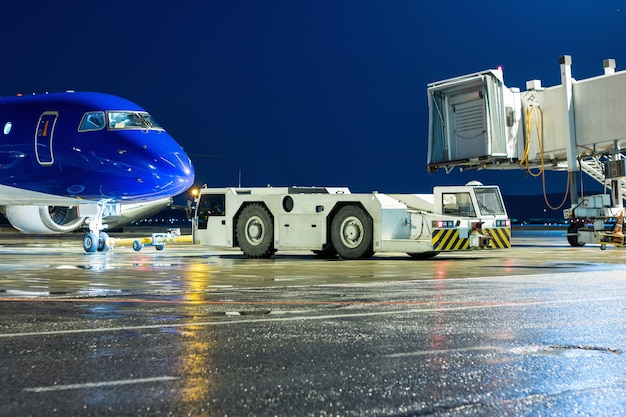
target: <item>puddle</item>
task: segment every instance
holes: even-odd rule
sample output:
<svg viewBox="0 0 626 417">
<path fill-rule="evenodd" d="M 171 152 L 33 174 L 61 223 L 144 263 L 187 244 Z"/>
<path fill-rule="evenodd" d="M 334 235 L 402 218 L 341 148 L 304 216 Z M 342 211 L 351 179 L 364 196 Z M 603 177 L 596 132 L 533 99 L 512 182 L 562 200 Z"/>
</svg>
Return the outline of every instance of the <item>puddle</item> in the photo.
<svg viewBox="0 0 626 417">
<path fill-rule="evenodd" d="M 264 315 L 271 314 L 271 310 L 254 310 L 250 311 L 229 311 L 224 313 L 227 315 L 238 315 L 236 316 L 243 315 Z"/>
<path fill-rule="evenodd" d="M 583 353 L 606 353 L 619 355 L 623 353 L 622 349 L 610 347 L 587 345 L 534 345 L 530 346 L 522 347 L 511 349 L 511 352 L 517 354 L 551 355 L 557 355 Z"/>
<path fill-rule="evenodd" d="M 583 345 L 550 345 L 546 347 L 555 351 L 562 350 L 571 350 L 592 351 L 596 351 L 617 354 L 621 354 L 624 352 L 620 349 L 616 348 L 595 346 Z"/>
</svg>

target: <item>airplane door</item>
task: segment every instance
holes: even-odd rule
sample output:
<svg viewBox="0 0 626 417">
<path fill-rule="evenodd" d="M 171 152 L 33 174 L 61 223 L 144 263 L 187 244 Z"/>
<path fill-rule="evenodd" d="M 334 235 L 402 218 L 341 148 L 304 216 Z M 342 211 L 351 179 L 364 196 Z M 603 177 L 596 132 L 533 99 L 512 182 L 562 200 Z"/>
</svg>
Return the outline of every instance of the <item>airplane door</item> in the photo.
<svg viewBox="0 0 626 417">
<path fill-rule="evenodd" d="M 37 126 L 35 134 L 35 152 L 37 160 L 40 165 L 49 165 L 53 164 L 54 160 L 52 145 L 53 135 L 55 126 L 58 116 L 58 112 L 47 111 L 41 114 Z"/>
</svg>

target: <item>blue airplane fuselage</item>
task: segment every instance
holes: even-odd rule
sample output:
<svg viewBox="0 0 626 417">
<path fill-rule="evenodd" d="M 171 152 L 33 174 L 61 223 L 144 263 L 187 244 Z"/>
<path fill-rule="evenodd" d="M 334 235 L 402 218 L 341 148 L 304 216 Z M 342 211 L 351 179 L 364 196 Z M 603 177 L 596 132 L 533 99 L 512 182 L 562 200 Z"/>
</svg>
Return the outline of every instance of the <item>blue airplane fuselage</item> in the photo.
<svg viewBox="0 0 626 417">
<path fill-rule="evenodd" d="M 178 143 L 154 121 L 144 109 L 126 99 L 106 94 L 82 92 L 67 92 L 0 98 L 0 184 L 23 191 L 43 193 L 54 196 L 93 201 L 105 200 L 122 202 L 151 200 L 178 195 L 188 189 L 194 182 L 194 170 L 190 159 Z"/>
</svg>

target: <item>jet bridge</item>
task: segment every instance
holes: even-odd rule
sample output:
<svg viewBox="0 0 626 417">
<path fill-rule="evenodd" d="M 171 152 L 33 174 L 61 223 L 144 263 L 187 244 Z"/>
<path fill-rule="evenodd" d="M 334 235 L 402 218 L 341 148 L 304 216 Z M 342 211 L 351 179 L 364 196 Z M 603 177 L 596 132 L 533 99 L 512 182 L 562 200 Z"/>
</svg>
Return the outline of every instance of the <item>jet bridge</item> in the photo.
<svg viewBox="0 0 626 417">
<path fill-rule="evenodd" d="M 449 171 L 456 167 L 467 168 L 489 167 L 494 168 L 518 159 L 522 143 L 520 123 L 521 104 L 519 89 L 509 89 L 504 85 L 502 69 L 494 69 L 429 84 L 428 89 L 430 124 L 429 128 L 428 169 L 435 171 L 440 168 Z"/>
<path fill-rule="evenodd" d="M 569 176 L 570 207 L 564 210 L 564 216 L 573 222 L 567 238 L 573 246 L 596 241 L 607 220 L 615 219 L 623 209 L 623 197 L 626 193 L 626 158 L 622 152 L 626 145 L 626 71 L 615 72 L 615 62 L 612 58 L 604 61 L 604 74 L 583 80 L 572 79 L 572 61 L 570 56 L 561 56 L 559 60 L 562 84 L 544 88 L 539 80 L 526 81 L 526 90 L 505 87 L 502 69 L 493 69 L 428 84 L 429 115 L 428 156 L 428 170 L 435 171 L 442 169 L 449 173 L 454 169 L 526 169 L 534 176 L 545 175 L 546 170 L 568 170 Z M 580 197 L 576 177 L 579 172 L 586 173 L 611 191 L 611 195 Z M 584 231 L 591 232 L 584 236 Z"/>
</svg>

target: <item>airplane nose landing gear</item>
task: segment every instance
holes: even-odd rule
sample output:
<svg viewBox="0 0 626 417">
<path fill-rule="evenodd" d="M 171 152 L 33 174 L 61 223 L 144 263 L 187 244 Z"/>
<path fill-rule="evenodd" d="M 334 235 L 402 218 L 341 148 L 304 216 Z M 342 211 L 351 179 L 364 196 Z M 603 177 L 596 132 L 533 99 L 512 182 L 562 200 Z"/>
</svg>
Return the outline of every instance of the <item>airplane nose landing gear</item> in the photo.
<svg viewBox="0 0 626 417">
<path fill-rule="evenodd" d="M 101 252 L 107 252 L 110 248 L 108 241 L 109 237 L 107 233 L 101 230 L 97 236 L 95 232 L 91 231 L 84 236 L 83 241 L 83 247 L 86 253 Z"/>
<path fill-rule="evenodd" d="M 83 247 L 86 253 L 92 253 L 97 251 L 104 252 L 108 251 L 110 248 L 108 241 L 109 237 L 107 233 L 103 231 L 103 222 L 102 222 L 106 201 L 102 201 L 97 204 L 97 210 L 94 216 L 88 217 L 89 231 L 83 238 Z"/>
</svg>

